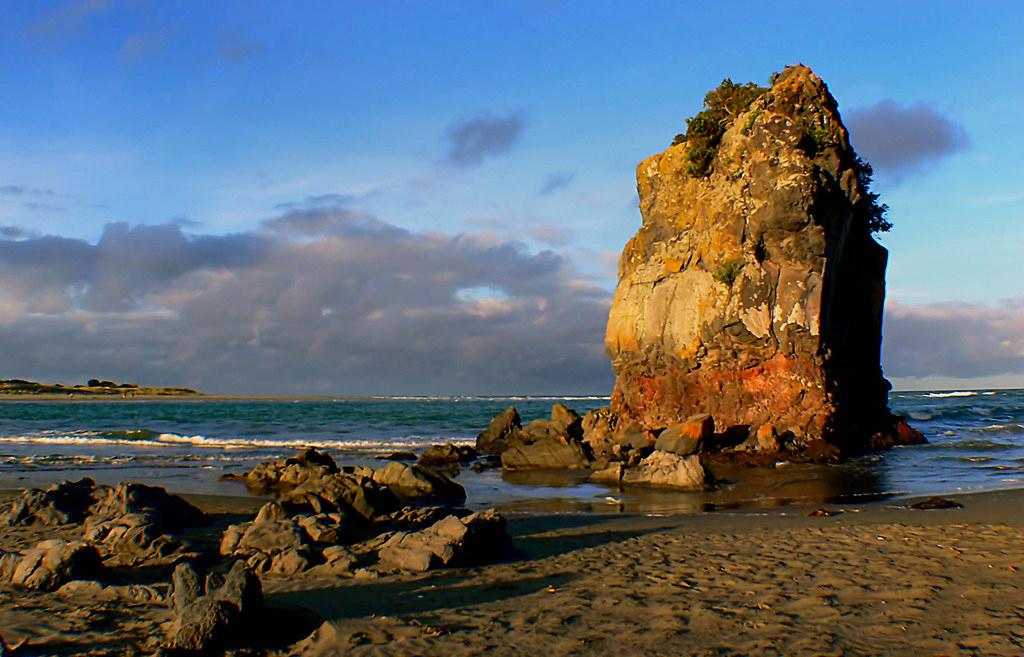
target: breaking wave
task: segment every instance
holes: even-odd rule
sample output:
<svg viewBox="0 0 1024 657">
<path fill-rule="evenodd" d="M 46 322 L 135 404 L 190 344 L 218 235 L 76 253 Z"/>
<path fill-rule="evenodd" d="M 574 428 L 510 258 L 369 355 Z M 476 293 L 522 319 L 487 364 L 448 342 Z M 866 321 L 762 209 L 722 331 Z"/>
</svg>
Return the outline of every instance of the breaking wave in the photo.
<svg viewBox="0 0 1024 657">
<path fill-rule="evenodd" d="M 301 449 L 308 448 L 360 451 L 380 451 L 426 447 L 439 443 L 474 444 L 473 439 L 432 436 L 413 436 L 377 439 L 319 440 L 278 440 L 235 438 L 216 438 L 199 435 L 186 435 L 171 433 L 160 433 L 147 430 L 131 430 L 115 432 L 87 432 L 65 433 L 48 432 L 43 434 L 16 436 L 0 436 L 0 444 L 76 445 L 80 446 L 103 445 L 129 445 L 135 447 L 176 447 L 189 446 L 201 448 L 229 450 L 278 449 Z"/>
</svg>

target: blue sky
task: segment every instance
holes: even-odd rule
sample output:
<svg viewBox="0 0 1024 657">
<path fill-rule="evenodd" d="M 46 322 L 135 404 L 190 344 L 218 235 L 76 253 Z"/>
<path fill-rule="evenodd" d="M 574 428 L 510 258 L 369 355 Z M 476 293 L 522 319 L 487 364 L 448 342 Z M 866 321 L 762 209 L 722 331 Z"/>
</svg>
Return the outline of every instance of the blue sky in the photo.
<svg viewBox="0 0 1024 657">
<path fill-rule="evenodd" d="M 960 368 L 887 353 L 887 371 L 902 384 L 1024 384 L 1024 345 L 1012 337 L 1021 325 L 1024 187 L 1018 158 L 1024 147 L 1020 116 L 1024 93 L 1015 81 L 1024 78 L 1024 7 L 1018 3 L 751 3 L 471 2 L 288 3 L 77 0 L 70 2 L 4 2 L 0 13 L 0 224 L 30 240 L 53 235 L 97 245 L 112 223 L 153 226 L 173 223 L 186 236 L 224 237 L 255 234 L 288 211 L 345 208 L 421 238 L 468 235 L 482 248 L 515 243 L 524 262 L 549 250 L 561 257 L 569 290 L 582 285 L 595 295 L 614 286 L 614 259 L 639 224 L 633 169 L 639 160 L 666 147 L 709 90 L 724 78 L 761 81 L 787 64 L 805 62 L 827 81 L 848 121 L 854 145 L 871 159 L 870 145 L 890 167 L 877 166 L 876 183 L 896 228 L 880 240 L 890 249 L 889 300 L 901 314 L 982 323 L 974 339 L 996 340 L 1003 352 L 976 353 L 964 345 Z M 884 126 L 858 135 L 850 115 L 866 117 L 886 103 L 910 117 L 922 116 L 952 136 L 949 147 L 906 154 L 887 152 Z M 125 320 L 74 305 L 68 310 L 103 338 L 105 322 Z M 23 321 L 24 300 L 8 298 L 6 331 Z M 148 366 L 144 373 L 156 379 L 185 376 L 187 362 L 177 368 Z M 39 376 L 75 376 L 70 367 L 32 363 Z M 593 366 L 579 389 L 603 389 L 606 376 Z M 463 289 L 503 289 L 500 279 L 475 285 L 467 268 Z M 214 387 L 240 390 L 246 386 L 211 377 Z M 132 311 L 160 311 L 152 297 Z M 448 387 L 477 385 L 469 374 Z M 325 374 L 318 390 L 340 385 Z M 515 385 L 535 387 L 536 372 Z M 377 387 L 405 392 L 382 378 Z"/>
</svg>

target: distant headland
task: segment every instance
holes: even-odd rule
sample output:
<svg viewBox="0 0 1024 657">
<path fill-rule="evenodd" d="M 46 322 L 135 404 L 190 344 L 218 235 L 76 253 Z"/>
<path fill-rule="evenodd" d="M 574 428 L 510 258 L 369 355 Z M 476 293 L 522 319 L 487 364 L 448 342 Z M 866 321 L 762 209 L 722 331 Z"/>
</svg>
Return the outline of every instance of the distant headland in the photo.
<svg viewBox="0 0 1024 657">
<path fill-rule="evenodd" d="M 90 379 L 84 384 L 71 385 L 43 383 L 21 379 L 0 380 L 0 398 L 13 396 L 20 397 L 28 396 L 41 397 L 116 397 L 120 398 L 143 397 L 184 397 L 203 396 L 203 393 L 190 388 L 175 387 L 142 386 L 132 383 L 118 383 L 108 380 Z"/>
</svg>

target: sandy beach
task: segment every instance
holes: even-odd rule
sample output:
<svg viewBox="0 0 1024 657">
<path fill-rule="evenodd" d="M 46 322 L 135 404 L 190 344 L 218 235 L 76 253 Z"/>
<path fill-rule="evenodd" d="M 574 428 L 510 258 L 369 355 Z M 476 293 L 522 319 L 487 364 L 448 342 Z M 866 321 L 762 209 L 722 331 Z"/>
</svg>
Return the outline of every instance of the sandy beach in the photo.
<svg viewBox="0 0 1024 657">
<path fill-rule="evenodd" d="M 1024 500 L 1024 490 L 960 496 L 964 509 L 910 510 L 904 500 L 828 508 L 841 513 L 830 517 L 808 517 L 805 507 L 668 516 L 601 514 L 512 516 L 509 524 L 516 552 L 512 559 L 484 567 L 438 570 L 425 575 L 264 577 L 267 635 L 259 639 L 273 655 L 875 655 L 1020 655 L 1024 649 L 1024 519 L 1016 511 Z M 171 614 L 163 601 L 166 584 L 146 583 L 144 574 L 132 573 L 134 584 L 108 588 L 101 597 L 89 593 L 28 593 L 0 584 L 0 632 L 10 645 L 28 640 L 14 655 L 151 654 L 158 647 Z M 190 498 L 225 524 L 256 509 L 259 499 L 204 497 Z M 59 534 L 61 530 L 5 529 L 0 547 L 10 550 Z"/>
</svg>

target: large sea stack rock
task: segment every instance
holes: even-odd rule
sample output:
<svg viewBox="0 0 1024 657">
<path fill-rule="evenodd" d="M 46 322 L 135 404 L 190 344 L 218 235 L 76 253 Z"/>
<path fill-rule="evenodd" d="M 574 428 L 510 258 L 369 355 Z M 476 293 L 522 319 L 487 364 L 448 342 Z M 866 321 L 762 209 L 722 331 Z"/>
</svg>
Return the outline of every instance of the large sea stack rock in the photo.
<svg viewBox="0 0 1024 657">
<path fill-rule="evenodd" d="M 881 374 L 880 353 L 887 251 L 872 239 L 872 231 L 888 228 L 876 196 L 868 190 L 871 169 L 856 156 L 834 100 L 824 82 L 805 66 L 793 66 L 774 77 L 770 88 L 725 83 L 705 100 L 708 108 L 670 148 L 641 162 L 636 171 L 643 225 L 626 246 L 620 260 L 618 284 L 607 325 L 606 346 L 617 376 L 611 406 L 620 422 L 633 422 L 655 431 L 700 413 L 712 414 L 716 428 L 756 431 L 769 424 L 787 449 L 851 453 L 921 438 L 893 417 L 886 406 L 889 384 Z"/>
</svg>

